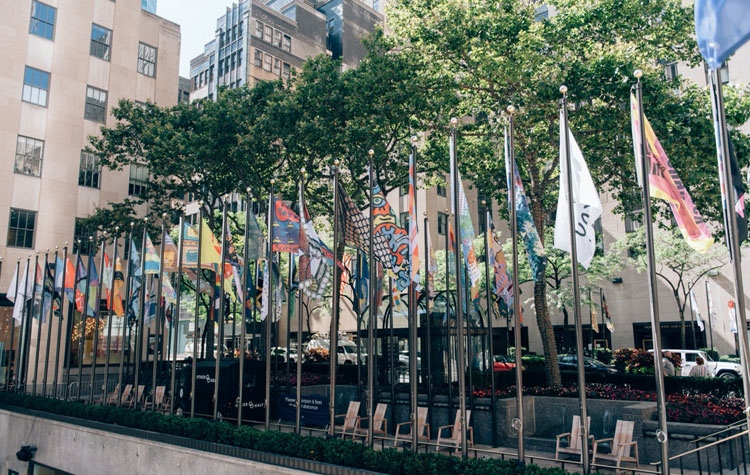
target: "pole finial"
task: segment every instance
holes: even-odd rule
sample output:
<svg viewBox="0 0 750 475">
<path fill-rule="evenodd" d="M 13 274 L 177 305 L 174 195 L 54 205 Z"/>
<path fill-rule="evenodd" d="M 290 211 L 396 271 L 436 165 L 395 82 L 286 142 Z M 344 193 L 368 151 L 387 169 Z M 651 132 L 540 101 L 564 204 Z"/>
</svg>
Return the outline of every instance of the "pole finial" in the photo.
<svg viewBox="0 0 750 475">
<path fill-rule="evenodd" d="M 567 95 L 568 89 L 568 87 L 564 84 L 560 86 L 559 90 L 562 95 Z"/>
<path fill-rule="evenodd" d="M 636 79 L 640 79 L 643 75 L 643 71 L 640 69 L 636 69 L 634 72 L 634 76 Z"/>
<path fill-rule="evenodd" d="M 272 185 L 275 185 L 276 181 L 275 177 L 274 179 L 273 177 L 270 181 L 271 186 Z"/>
<path fill-rule="evenodd" d="M 301 168 L 300 170 L 300 174 L 303 176 L 307 175 L 306 174 L 306 172 L 305 168 Z"/>
<path fill-rule="evenodd" d="M 515 113 L 516 109 L 514 105 L 508 105 L 506 109 L 507 113 L 511 115 Z"/>
<path fill-rule="evenodd" d="M 165 218 L 167 217 L 167 213 L 165 212 L 162 213 L 162 218 L 166 219 Z"/>
<path fill-rule="evenodd" d="M 417 136 L 412 136 L 411 138 L 411 142 L 415 147 L 419 140 Z"/>
<path fill-rule="evenodd" d="M 424 217 L 426 218 L 428 214 L 427 211 L 424 211 L 423 214 Z"/>
<path fill-rule="evenodd" d="M 373 157 L 375 153 L 376 152 L 372 149 L 369 149 L 368 152 L 369 157 Z"/>
<path fill-rule="evenodd" d="M 340 165 L 340 161 L 339 159 L 335 159 L 333 162 L 333 165 L 337 167 Z"/>
<path fill-rule="evenodd" d="M 486 206 L 487 203 L 486 200 L 482 200 L 481 203 L 483 206 Z"/>
<path fill-rule="evenodd" d="M 248 193 L 248 195 L 251 191 L 251 189 L 248 185 L 248 187 L 246 187 L 246 193 Z"/>
<path fill-rule="evenodd" d="M 450 123 L 452 127 L 455 127 L 457 125 L 458 121 L 459 120 L 455 117 L 453 117 L 450 119 Z"/>
<path fill-rule="evenodd" d="M 143 219 L 144 223 L 148 222 L 149 218 L 148 217 L 144 217 Z"/>
</svg>

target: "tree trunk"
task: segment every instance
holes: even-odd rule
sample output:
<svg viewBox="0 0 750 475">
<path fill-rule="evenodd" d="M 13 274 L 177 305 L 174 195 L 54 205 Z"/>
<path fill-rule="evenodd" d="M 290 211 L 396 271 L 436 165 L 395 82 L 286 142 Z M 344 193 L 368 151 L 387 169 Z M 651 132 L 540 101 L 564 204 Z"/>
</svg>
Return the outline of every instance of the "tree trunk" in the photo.
<svg viewBox="0 0 750 475">
<path fill-rule="evenodd" d="M 569 335 L 569 315 L 566 307 L 564 306 L 562 307 L 563 317 L 563 329 L 562 348 L 563 352 L 570 352 L 572 347 Z"/>
<path fill-rule="evenodd" d="M 558 387 L 562 385 L 558 361 L 558 354 L 553 330 L 548 313 L 546 302 L 546 284 L 543 282 L 535 282 L 534 291 L 534 297 L 537 323 L 541 337 L 546 362 L 545 371 L 547 384 L 551 387 Z"/>
<path fill-rule="evenodd" d="M 686 334 L 685 319 L 684 312 L 682 309 L 680 312 L 680 327 L 681 345 L 680 349 L 685 349 L 687 348 L 686 343 Z M 694 341 L 694 345 L 695 347 L 695 343 Z"/>
</svg>

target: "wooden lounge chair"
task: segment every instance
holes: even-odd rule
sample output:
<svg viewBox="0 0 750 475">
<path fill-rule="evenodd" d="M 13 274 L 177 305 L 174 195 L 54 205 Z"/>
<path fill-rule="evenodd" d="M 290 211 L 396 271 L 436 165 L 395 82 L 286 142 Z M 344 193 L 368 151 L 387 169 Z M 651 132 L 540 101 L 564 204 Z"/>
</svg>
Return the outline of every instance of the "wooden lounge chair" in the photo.
<svg viewBox="0 0 750 475">
<path fill-rule="evenodd" d="M 616 463 L 616 473 L 619 474 L 620 468 L 622 462 L 634 462 L 639 467 L 638 446 L 637 442 L 633 441 L 634 421 L 617 420 L 614 438 L 599 439 L 594 441 L 593 450 L 593 458 L 592 463 L 596 464 L 597 460 L 602 461 L 612 461 Z M 610 449 L 609 453 L 603 453 L 599 451 L 599 445 L 604 442 L 610 442 Z M 632 447 L 634 454 L 630 455 Z"/>
<path fill-rule="evenodd" d="M 347 433 L 351 433 L 350 434 L 354 440 L 357 430 L 358 420 L 358 416 L 360 405 L 360 401 L 350 401 L 346 414 L 339 415 L 335 415 L 335 418 L 344 418 L 344 424 L 340 426 L 336 426 L 335 428 L 338 432 L 340 430 L 342 434 L 342 438 L 346 438 Z"/>
<path fill-rule="evenodd" d="M 106 400 L 105 404 L 108 405 L 116 405 L 119 395 L 120 387 L 119 383 L 114 389 L 112 392 L 110 392 Z M 103 393 L 102 396 L 103 398 Z"/>
<path fill-rule="evenodd" d="M 132 401 L 133 393 L 132 394 L 133 385 L 131 384 L 126 384 L 125 388 L 123 391 L 120 401 L 122 406 L 130 406 Z"/>
<path fill-rule="evenodd" d="M 162 400 L 161 404 L 157 405 L 156 410 L 161 413 L 166 414 L 170 412 L 171 394 L 165 394 L 165 395 Z"/>
<path fill-rule="evenodd" d="M 418 407 L 417 414 L 417 436 L 418 440 L 422 440 L 429 441 L 430 435 L 430 428 L 429 423 L 426 422 L 428 413 L 428 407 Z M 411 421 L 397 424 L 394 440 L 394 446 L 396 446 L 399 440 L 410 440 L 412 437 L 412 431 L 413 429 Z M 401 427 L 408 425 L 410 429 L 408 433 L 401 434 Z"/>
<path fill-rule="evenodd" d="M 146 385 L 138 385 L 135 397 L 131 397 L 129 403 L 129 407 L 134 407 L 137 405 L 141 404 L 144 396 L 145 389 Z"/>
<path fill-rule="evenodd" d="M 571 432 L 557 435 L 556 440 L 556 449 L 555 458 L 558 459 L 560 454 L 573 454 L 582 457 L 582 443 L 580 431 L 581 427 L 579 415 L 574 415 L 572 423 Z M 591 419 L 589 415 L 587 418 L 587 433 L 590 428 Z M 567 440 L 566 446 L 562 446 L 561 443 L 563 439 Z M 593 442 L 594 438 L 593 436 L 589 435 L 589 439 Z"/>
<path fill-rule="evenodd" d="M 461 414 L 460 410 L 456 410 L 456 417 L 453 425 L 448 425 L 438 428 L 437 451 L 439 451 L 441 447 L 445 446 L 454 450 L 456 452 L 461 445 Z M 469 426 L 471 411 L 467 409 L 466 414 L 467 445 L 473 447 L 473 428 Z M 443 437 L 443 432 L 446 428 L 450 430 L 448 437 Z"/>
<path fill-rule="evenodd" d="M 147 397 L 143 406 L 143 409 L 146 410 L 150 409 L 153 403 L 155 410 L 158 410 L 161 406 L 163 402 L 165 394 L 166 388 L 165 386 L 157 386 L 155 392 L 153 400 L 151 396 Z"/>
<path fill-rule="evenodd" d="M 388 404 L 384 403 L 378 403 L 373 416 L 373 435 L 386 436 L 387 434 L 387 421 L 385 417 L 387 410 Z M 360 427 L 363 420 L 368 420 L 367 416 L 364 417 L 358 417 L 357 424 L 357 429 L 358 435 L 362 435 L 366 436 L 369 430 Z"/>
</svg>

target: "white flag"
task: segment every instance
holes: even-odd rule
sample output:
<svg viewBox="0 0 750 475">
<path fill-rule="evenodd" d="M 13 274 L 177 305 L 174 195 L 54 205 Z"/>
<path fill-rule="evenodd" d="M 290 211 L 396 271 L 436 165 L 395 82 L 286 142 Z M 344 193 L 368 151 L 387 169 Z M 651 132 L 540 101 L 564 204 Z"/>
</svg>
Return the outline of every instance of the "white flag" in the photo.
<svg viewBox="0 0 750 475">
<path fill-rule="evenodd" d="M 28 261 L 27 260 L 26 268 L 20 275 L 20 282 L 17 286 L 18 271 L 20 270 L 20 262 L 14 273 L 8 289 L 6 293 L 6 298 L 14 303 L 13 317 L 17 322 L 21 323 L 23 314 L 23 311 L 26 301 L 30 300 L 33 293 L 33 279 L 27 279 L 27 275 L 30 270 Z M 16 298 L 16 290 L 20 298 Z"/>
<path fill-rule="evenodd" d="M 716 314 L 714 308 L 710 290 L 710 285 L 706 285 L 707 292 L 708 308 L 710 323 L 712 328 L 716 328 L 717 323 Z"/>
<path fill-rule="evenodd" d="M 594 228 L 594 222 L 602 215 L 602 206 L 597 192 L 581 151 L 569 128 L 568 135 L 572 172 L 572 193 L 574 201 L 576 244 L 578 261 L 587 269 L 590 264 L 596 249 L 596 238 Z M 564 251 L 570 252 L 571 248 L 569 225 L 567 193 L 567 169 L 565 157 L 564 127 L 563 118 L 561 110 L 560 131 L 560 172 L 559 193 L 556 220 L 554 232 L 554 247 Z"/>
<path fill-rule="evenodd" d="M 730 331 L 733 333 L 737 333 L 737 322 L 735 309 L 734 305 L 734 301 L 730 300 L 728 303 L 729 307 L 729 311 Z"/>
<path fill-rule="evenodd" d="M 705 332 L 705 327 L 699 311 L 696 297 L 694 292 L 691 289 L 690 293 L 691 305 L 695 313 L 696 321 L 701 332 Z"/>
</svg>

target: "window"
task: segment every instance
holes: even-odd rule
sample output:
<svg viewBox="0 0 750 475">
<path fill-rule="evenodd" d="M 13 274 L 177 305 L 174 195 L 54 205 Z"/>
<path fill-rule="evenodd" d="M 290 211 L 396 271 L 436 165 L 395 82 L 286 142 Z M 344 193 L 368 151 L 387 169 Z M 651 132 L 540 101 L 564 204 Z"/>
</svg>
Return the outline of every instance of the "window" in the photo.
<svg viewBox="0 0 750 475">
<path fill-rule="evenodd" d="M 157 11 L 156 4 L 156 0 L 142 0 L 142 9 L 153 14 L 156 14 L 156 9 Z"/>
<path fill-rule="evenodd" d="M 436 189 L 438 196 L 445 197 L 447 196 L 446 186 L 442 184 L 437 184 Z"/>
<path fill-rule="evenodd" d="M 273 72 L 273 73 L 280 76 L 281 74 L 281 60 L 276 58 L 274 59 Z"/>
<path fill-rule="evenodd" d="M 545 4 L 535 8 L 535 21 L 543 21 L 549 18 L 549 11 L 548 6 Z"/>
<path fill-rule="evenodd" d="M 603 228 L 601 218 L 598 218 L 594 224 L 595 237 L 596 243 L 595 255 L 604 255 L 604 249 Z"/>
<path fill-rule="evenodd" d="M 641 226 L 640 213 L 635 214 L 630 214 L 626 215 L 625 220 L 625 229 L 626 233 L 631 233 L 637 231 Z"/>
<path fill-rule="evenodd" d="M 15 165 L 15 172 L 21 174 L 33 176 L 40 176 L 41 172 L 41 164 L 43 156 L 44 145 L 43 141 L 18 135 L 17 142 Z"/>
<path fill-rule="evenodd" d="M 53 40 L 55 19 L 56 13 L 56 8 L 37 1 L 33 1 L 29 33 L 51 40 Z"/>
<path fill-rule="evenodd" d="M 97 57 L 106 61 L 110 61 L 110 50 L 112 35 L 112 31 L 96 24 L 92 24 L 91 40 L 90 47 L 90 55 Z"/>
<path fill-rule="evenodd" d="M 154 77 L 155 73 L 157 54 L 157 49 L 144 43 L 139 43 L 138 60 L 138 64 L 137 68 L 138 72 L 149 77 Z"/>
<path fill-rule="evenodd" d="M 84 118 L 95 122 L 106 123 L 107 92 L 91 86 L 87 86 L 87 90 L 85 108 L 85 113 Z"/>
<path fill-rule="evenodd" d="M 267 43 L 272 43 L 273 32 L 273 28 L 271 26 L 265 25 L 264 28 L 264 35 L 263 37 L 264 41 L 269 42 Z"/>
<path fill-rule="evenodd" d="M 261 21 L 256 21 L 256 25 L 255 36 L 259 38 L 263 38 L 264 25 Z"/>
<path fill-rule="evenodd" d="M 100 188 L 100 175 L 101 169 L 98 158 L 95 155 L 85 151 L 81 152 L 79 175 L 79 186 L 84 186 L 94 188 Z"/>
<path fill-rule="evenodd" d="M 281 47 L 282 43 L 282 32 L 278 30 L 274 30 L 274 37 L 273 44 L 278 47 Z"/>
<path fill-rule="evenodd" d="M 27 102 L 45 107 L 47 106 L 47 99 L 49 87 L 50 77 L 49 73 L 26 66 L 25 68 L 24 83 L 22 94 L 22 100 Z"/>
<path fill-rule="evenodd" d="M 94 254 L 96 253 L 96 232 L 88 227 L 84 225 L 84 220 L 80 218 L 76 218 L 74 227 L 73 250 L 73 254 L 79 252 L 79 246 L 78 241 L 80 240 L 80 253 L 85 255 Z M 89 237 L 94 237 L 94 239 L 90 241 Z"/>
<path fill-rule="evenodd" d="M 401 227 L 406 230 L 410 229 L 409 228 L 409 213 L 407 212 L 401 212 L 399 215 L 399 219 Z"/>
<path fill-rule="evenodd" d="M 372 8 L 377 11 L 379 12 L 380 10 L 380 1 L 378 0 L 373 0 L 373 4 Z"/>
<path fill-rule="evenodd" d="M 147 166 L 138 164 L 130 164 L 130 173 L 128 194 L 132 196 L 144 196 L 147 187 L 148 181 L 149 170 Z"/>
<path fill-rule="evenodd" d="M 673 61 L 672 62 L 668 62 L 663 65 L 664 74 L 667 80 L 673 80 L 677 78 L 678 73 L 678 69 L 677 62 Z"/>
<path fill-rule="evenodd" d="M 282 74 L 283 77 L 288 79 L 290 76 L 290 71 L 291 69 L 290 64 L 286 63 L 283 63 L 283 67 Z"/>
<path fill-rule="evenodd" d="M 728 66 L 727 62 L 724 62 L 721 66 L 719 70 L 719 73 L 722 85 L 725 85 L 729 83 L 729 75 Z"/>
<path fill-rule="evenodd" d="M 437 212 L 437 219 L 438 235 L 445 235 L 447 231 L 448 223 L 448 214 L 441 212 Z"/>
<path fill-rule="evenodd" d="M 11 208 L 7 240 L 7 246 L 26 248 L 33 248 L 34 240 L 34 233 L 36 217 L 37 212 Z"/>
<path fill-rule="evenodd" d="M 286 51 L 291 52 L 291 36 L 287 35 L 283 35 L 283 39 L 282 48 Z"/>
<path fill-rule="evenodd" d="M 262 67 L 263 65 L 263 52 L 257 49 L 255 49 L 254 58 L 254 65 L 257 67 Z"/>
<path fill-rule="evenodd" d="M 272 58 L 269 54 L 265 54 L 264 57 L 264 68 L 265 70 L 270 72 L 272 68 Z"/>
</svg>

